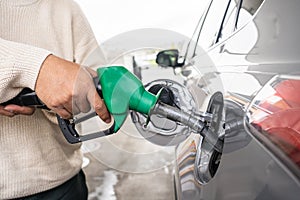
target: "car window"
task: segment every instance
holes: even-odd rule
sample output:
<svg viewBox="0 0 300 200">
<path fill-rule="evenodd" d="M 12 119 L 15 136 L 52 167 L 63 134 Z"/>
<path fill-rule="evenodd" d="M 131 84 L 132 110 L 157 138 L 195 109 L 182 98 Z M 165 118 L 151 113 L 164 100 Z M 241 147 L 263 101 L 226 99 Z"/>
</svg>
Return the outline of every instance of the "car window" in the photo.
<svg viewBox="0 0 300 200">
<path fill-rule="evenodd" d="M 233 9 L 231 5 L 231 1 L 222 1 L 214 0 L 210 6 L 209 10 L 206 17 L 205 18 L 202 26 L 201 31 L 199 38 L 198 43 L 201 48 L 206 49 L 210 47 L 214 44 L 222 22 L 224 20 L 224 16 L 226 16 L 225 12 L 229 9 Z M 231 13 L 231 11 L 228 12 Z"/>
<path fill-rule="evenodd" d="M 294 163 L 300 167 L 300 96 L 299 92 L 300 82 L 300 77 L 294 76 L 285 77 L 283 76 L 279 76 L 274 78 L 264 86 L 262 90 L 257 94 L 248 110 L 249 120 L 250 124 L 260 133 L 259 137 L 265 137 L 281 150 L 285 155 L 291 159 Z"/>
<path fill-rule="evenodd" d="M 236 30 L 243 26 L 248 22 L 249 22 L 260 6 L 263 2 L 263 0 L 232 0 L 224 1 L 212 0 L 209 5 L 207 11 L 203 15 L 203 23 L 200 27 L 200 33 L 196 41 L 199 46 L 205 50 L 217 43 L 223 39 L 227 38 Z"/>
<path fill-rule="evenodd" d="M 217 37 L 216 42 L 218 42 L 223 38 L 227 38 L 236 30 L 237 30 L 243 26 L 251 20 L 253 16 L 257 11 L 260 6 L 263 2 L 263 0 L 234 0 L 236 1 L 231 1 L 231 4 L 227 12 L 226 17 L 220 29 L 218 35 L 218 39 Z"/>
</svg>

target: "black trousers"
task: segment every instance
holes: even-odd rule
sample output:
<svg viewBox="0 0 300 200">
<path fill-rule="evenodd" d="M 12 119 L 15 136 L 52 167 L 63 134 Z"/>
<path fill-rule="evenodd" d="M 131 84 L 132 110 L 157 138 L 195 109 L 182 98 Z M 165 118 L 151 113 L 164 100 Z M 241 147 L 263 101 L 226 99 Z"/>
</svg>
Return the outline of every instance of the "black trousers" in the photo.
<svg viewBox="0 0 300 200">
<path fill-rule="evenodd" d="M 87 200 L 88 196 L 88 191 L 84 172 L 81 170 L 79 173 L 69 180 L 63 184 L 57 187 L 47 191 L 36 194 L 29 196 L 16 199 L 17 200 Z"/>
</svg>

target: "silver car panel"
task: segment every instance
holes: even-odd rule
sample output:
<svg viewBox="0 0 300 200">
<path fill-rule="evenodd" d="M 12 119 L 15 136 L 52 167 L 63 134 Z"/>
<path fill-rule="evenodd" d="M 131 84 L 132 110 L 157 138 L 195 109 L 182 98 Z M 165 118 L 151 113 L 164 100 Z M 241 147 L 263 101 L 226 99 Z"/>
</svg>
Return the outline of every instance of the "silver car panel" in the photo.
<svg viewBox="0 0 300 200">
<path fill-rule="evenodd" d="M 253 126 L 249 120 L 249 105 L 261 89 L 275 76 L 279 74 L 300 74 L 299 61 L 300 46 L 297 42 L 300 31 L 298 26 L 300 2 L 291 0 L 286 1 L 274 0 L 258 1 L 232 1 L 231 3 L 244 3 L 239 14 L 225 16 L 223 21 L 228 21 L 227 27 L 225 22 L 220 29 L 216 29 L 208 42 L 204 43 L 203 49 L 195 50 L 196 54 L 185 53 L 190 56 L 187 64 L 182 70 L 194 69 L 198 75 L 187 77 L 187 86 L 197 101 L 199 111 L 207 105 L 205 101 L 216 91 L 223 91 L 225 98 L 225 120 L 227 124 L 223 152 L 214 176 L 206 183 L 199 181 L 199 164 L 204 163 L 199 160 L 202 149 L 202 138 L 197 134 L 193 134 L 176 148 L 176 165 L 175 182 L 177 198 L 185 200 L 200 199 L 231 199 L 299 199 L 300 193 L 300 169 L 285 153 Z M 204 28 L 200 26 L 204 24 L 207 17 L 205 11 L 198 29 L 200 35 L 193 38 L 200 38 L 197 44 L 201 46 Z M 210 86 L 198 87 L 201 82 L 211 84 Z M 227 8 L 232 8 L 231 13 L 235 11 L 231 5 Z M 217 86 L 220 80 L 222 87 Z M 207 56 L 212 60 L 206 59 L 202 59 Z M 203 164 L 209 165 L 209 160 Z M 210 61 L 214 63 L 214 66 L 210 65 Z M 233 19 L 230 27 L 228 24 Z"/>
</svg>

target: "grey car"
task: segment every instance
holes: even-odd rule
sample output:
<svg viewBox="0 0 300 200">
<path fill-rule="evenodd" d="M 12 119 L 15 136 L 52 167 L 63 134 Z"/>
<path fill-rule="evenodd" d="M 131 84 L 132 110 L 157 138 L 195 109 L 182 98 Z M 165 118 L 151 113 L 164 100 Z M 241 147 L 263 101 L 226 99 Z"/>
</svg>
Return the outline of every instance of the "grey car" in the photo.
<svg viewBox="0 0 300 200">
<path fill-rule="evenodd" d="M 292 0 L 283 1 L 279 0 L 207 0 L 202 3 L 208 5 L 204 11 L 194 34 L 185 51 L 181 52 L 175 49 L 161 51 L 157 56 L 157 64 L 166 67 L 172 67 L 184 77 L 184 86 L 191 95 L 190 105 L 194 106 L 203 118 L 207 117 L 209 123 L 206 128 L 217 137 L 220 144 L 218 147 L 209 144 L 208 140 L 196 131 L 192 131 L 176 148 L 176 167 L 174 181 L 177 199 L 189 200 L 194 199 L 226 199 L 230 200 L 239 199 L 299 199 L 300 195 L 300 70 L 299 60 L 300 50 L 298 39 L 300 32 L 298 26 L 300 1 Z"/>
</svg>

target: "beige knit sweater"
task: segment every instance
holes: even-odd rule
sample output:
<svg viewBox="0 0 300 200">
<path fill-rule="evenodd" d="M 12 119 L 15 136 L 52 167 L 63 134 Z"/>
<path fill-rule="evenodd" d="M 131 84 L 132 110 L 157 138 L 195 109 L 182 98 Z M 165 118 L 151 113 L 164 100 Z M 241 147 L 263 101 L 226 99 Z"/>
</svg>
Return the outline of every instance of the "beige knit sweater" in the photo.
<svg viewBox="0 0 300 200">
<path fill-rule="evenodd" d="M 10 99 L 19 93 L 23 87 L 35 88 L 36 79 L 41 65 L 45 58 L 51 53 L 71 61 L 92 65 L 97 64 L 104 64 L 94 36 L 88 23 L 78 5 L 71 0 L 0 0 L 0 103 Z M 0 199 L 7 199 L 30 195 L 58 186 L 73 176 L 81 169 L 82 157 L 79 144 L 72 145 L 66 142 L 56 122 L 54 113 L 38 110 L 31 116 L 17 116 L 10 118 L 0 115 Z"/>
</svg>

